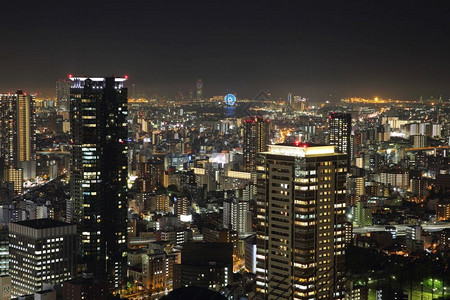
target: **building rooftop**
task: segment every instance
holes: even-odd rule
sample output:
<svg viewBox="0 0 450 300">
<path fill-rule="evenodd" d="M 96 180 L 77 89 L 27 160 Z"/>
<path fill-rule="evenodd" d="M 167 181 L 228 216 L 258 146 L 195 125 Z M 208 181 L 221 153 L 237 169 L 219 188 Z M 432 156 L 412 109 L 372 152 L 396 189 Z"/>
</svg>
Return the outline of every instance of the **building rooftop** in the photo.
<svg viewBox="0 0 450 300">
<path fill-rule="evenodd" d="M 301 147 L 315 147 L 324 146 L 328 146 L 330 145 L 322 144 L 318 144 L 309 142 L 305 142 L 295 141 L 294 142 L 290 142 L 274 144 L 277 146 L 284 146 Z"/>
<path fill-rule="evenodd" d="M 271 145 L 268 145 L 269 149 L 267 152 L 263 152 L 261 153 L 280 155 L 297 157 L 301 157 L 323 155 L 335 155 L 342 154 L 336 152 L 335 146 L 331 145 L 324 145 L 309 143 L 304 143 L 297 141 L 291 143 L 287 143 Z"/>
<path fill-rule="evenodd" d="M 69 226 L 74 225 L 72 224 L 52 219 L 35 219 L 33 220 L 29 220 L 21 221 L 14 223 L 16 224 L 28 227 L 35 229 L 41 229 L 52 228 L 56 227 Z"/>
</svg>

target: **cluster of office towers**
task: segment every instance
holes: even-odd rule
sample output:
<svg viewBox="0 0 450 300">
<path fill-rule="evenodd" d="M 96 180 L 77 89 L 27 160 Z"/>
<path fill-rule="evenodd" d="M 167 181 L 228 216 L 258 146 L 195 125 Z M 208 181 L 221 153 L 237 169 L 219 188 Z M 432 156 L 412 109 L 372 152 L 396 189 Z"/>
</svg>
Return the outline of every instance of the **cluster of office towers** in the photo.
<svg viewBox="0 0 450 300">
<path fill-rule="evenodd" d="M 93 273 L 95 277 L 109 281 L 117 289 L 126 277 L 127 241 L 127 134 L 127 89 L 123 86 L 126 79 L 121 77 L 102 78 L 70 77 L 71 164 L 70 177 L 70 203 L 67 209 L 67 223 L 47 219 L 23 221 L 11 225 L 9 234 L 10 240 L 10 271 L 13 294 L 18 295 L 28 294 L 41 289 L 44 283 L 60 283 L 72 278 L 81 272 Z M 33 159 L 35 143 L 34 130 L 34 102 L 32 96 L 20 91 L 13 95 L 1 95 L 1 146 L 2 162 L 7 176 L 12 176 L 12 170 L 23 170 L 23 164 Z"/>
<path fill-rule="evenodd" d="M 343 114 L 331 114 L 330 119 L 330 145 L 319 145 L 300 143 L 269 145 L 269 121 L 259 117 L 249 118 L 244 121 L 244 168 L 254 173 L 257 185 L 256 227 L 257 231 L 257 299 L 344 299 L 345 227 L 345 184 L 348 165 L 351 117 Z M 74 241 L 68 236 L 60 240 L 55 237 L 47 238 L 60 244 L 73 243 L 77 245 L 77 265 L 83 270 L 91 272 L 97 277 L 107 279 L 118 288 L 126 276 L 127 236 L 127 90 L 124 86 L 125 78 L 70 77 L 70 103 L 72 158 L 71 165 L 71 199 L 68 214 L 77 229 L 71 227 L 61 231 L 65 234 L 73 233 Z M 22 143 L 20 135 L 10 148 L 1 148 L 6 168 L 18 168 L 16 164 L 33 158 L 33 148 Z M 18 114 L 18 118 L 34 109 L 29 95 L 19 92 L 13 96 L 2 95 L 2 104 L 11 101 L 8 105 L 16 105 L 26 111 Z M 8 107 L 1 106 L 2 122 L 8 122 Z M 65 266 L 72 274 L 63 274 L 61 278 L 74 275 L 74 266 Z M 10 127 L 2 125 L 2 134 L 9 134 Z M 42 223 L 34 223 L 27 225 L 39 229 Z M 32 128 L 33 119 L 22 123 Z M 17 152 L 15 147 L 23 147 L 23 153 Z M 61 224 L 52 224 L 56 227 L 66 227 Z M 25 137 L 29 142 L 34 137 Z"/>
</svg>

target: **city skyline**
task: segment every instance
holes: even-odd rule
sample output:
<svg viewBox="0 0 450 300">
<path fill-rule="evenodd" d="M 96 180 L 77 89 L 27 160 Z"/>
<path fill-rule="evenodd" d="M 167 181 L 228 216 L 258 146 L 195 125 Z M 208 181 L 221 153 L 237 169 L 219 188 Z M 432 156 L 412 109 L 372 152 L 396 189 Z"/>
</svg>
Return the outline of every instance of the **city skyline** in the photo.
<svg viewBox="0 0 450 300">
<path fill-rule="evenodd" d="M 450 24 L 447 4 L 375 1 L 179 1 L 125 1 L 27 2 L 19 0 L 4 3 L 0 29 L 3 43 L 0 52 L 0 300 L 20 299 L 73 300 L 147 299 L 292 300 L 335 299 L 339 300 L 450 299 L 450 71 Z"/>
<path fill-rule="evenodd" d="M 20 12 L 22 22 L 13 22 L 14 14 L 7 14 L 0 22 L 6 47 L 0 49 L 0 61 L 4 71 L 0 77 L 0 91 L 24 90 L 54 97 L 54 82 L 72 73 L 84 75 L 97 74 L 102 76 L 129 75 L 137 94 L 175 96 L 180 87 L 187 94 L 191 88 L 195 92 L 195 81 L 200 78 L 204 80 L 204 95 L 210 96 L 237 93 L 238 97 L 251 98 L 261 90 L 269 90 L 276 99 L 287 97 L 288 92 L 307 97 L 314 101 L 333 100 L 351 96 L 416 99 L 442 95 L 445 100 L 450 97 L 447 53 L 450 48 L 448 39 L 449 27 L 445 15 L 448 10 L 447 5 L 407 5 L 400 2 L 390 3 L 376 2 L 340 3 L 324 2 L 318 3 L 258 2 L 254 1 L 219 4 L 203 2 L 188 3 L 179 1 L 160 3 L 139 1 L 132 4 L 109 0 L 107 7 L 100 2 L 89 3 L 82 1 L 75 6 L 65 4 L 55 5 L 19 2 L 7 2 L 5 11 Z M 29 40 L 28 47 L 23 48 L 15 42 L 19 39 Z M 80 47 L 86 43 L 90 48 Z"/>
</svg>

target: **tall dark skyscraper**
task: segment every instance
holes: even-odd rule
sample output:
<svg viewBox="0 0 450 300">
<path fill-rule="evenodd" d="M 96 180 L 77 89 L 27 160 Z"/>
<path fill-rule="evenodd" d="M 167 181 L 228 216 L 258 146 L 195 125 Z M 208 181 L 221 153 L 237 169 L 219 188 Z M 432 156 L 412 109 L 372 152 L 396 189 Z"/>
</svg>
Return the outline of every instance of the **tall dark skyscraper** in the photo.
<svg viewBox="0 0 450 300">
<path fill-rule="evenodd" d="M 334 113 L 330 113 L 329 119 L 330 129 L 330 144 L 337 146 L 338 151 L 342 153 L 346 153 L 348 162 L 347 161 L 347 166 L 349 169 L 352 156 L 351 155 L 351 141 L 352 119 L 351 114 L 345 113 L 336 113 L 332 112 Z"/>
<path fill-rule="evenodd" d="M 71 199 L 72 221 L 78 224 L 79 244 L 78 248 L 80 259 L 89 272 L 94 272 L 94 276 L 107 279 L 117 287 L 126 275 L 127 239 L 127 127 L 127 90 L 124 86 L 125 78 L 111 77 L 107 78 L 91 77 L 70 77 L 71 82 L 71 103 L 70 107 L 71 117 L 72 150 L 71 173 Z"/>
<path fill-rule="evenodd" d="M 244 169 L 250 171 L 254 171 L 256 168 L 256 154 L 259 152 L 263 152 L 267 150 L 267 146 L 269 143 L 269 120 L 266 120 L 261 117 L 251 117 L 243 121 L 244 123 L 243 161 Z"/>
<path fill-rule="evenodd" d="M 344 299 L 343 286 L 345 258 L 345 207 L 346 155 L 335 152 L 335 147 L 296 143 L 290 144 L 270 145 L 267 152 L 258 153 L 257 176 L 257 262 L 256 273 L 257 277 L 256 290 L 258 299 Z"/>
</svg>

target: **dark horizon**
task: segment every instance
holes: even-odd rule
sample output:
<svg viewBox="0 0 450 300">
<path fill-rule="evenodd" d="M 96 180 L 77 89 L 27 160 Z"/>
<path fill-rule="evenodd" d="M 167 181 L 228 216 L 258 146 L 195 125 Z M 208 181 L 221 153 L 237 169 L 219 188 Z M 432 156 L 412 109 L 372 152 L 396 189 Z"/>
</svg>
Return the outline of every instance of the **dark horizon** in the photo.
<svg viewBox="0 0 450 300">
<path fill-rule="evenodd" d="M 113 0 L 107 1 L 67 3 L 51 1 L 45 3 L 18 1 L 4 3 L 4 15 L 0 22 L 3 44 L 0 50 L 1 73 L 0 80 L 0 93 L 20 89 L 50 97 L 55 95 L 55 81 L 70 74 L 91 74 L 95 76 L 128 75 L 130 79 L 128 87 L 135 83 L 136 94 L 175 96 L 180 88 L 186 96 L 195 86 L 195 81 L 200 78 L 204 81 L 204 95 L 209 96 L 236 93 L 238 97 L 252 98 L 261 90 L 270 91 L 275 99 L 286 98 L 288 92 L 318 101 L 354 96 L 371 98 L 375 96 L 396 99 L 416 99 L 442 96 L 444 100 L 450 98 L 450 61 L 447 56 L 450 51 L 450 22 L 446 16 L 450 7 L 426 2 L 413 5 L 409 2 L 345 2 L 239 1 L 220 2 L 192 1 L 168 1 L 160 2 L 144 1 L 122 2 Z"/>
</svg>

